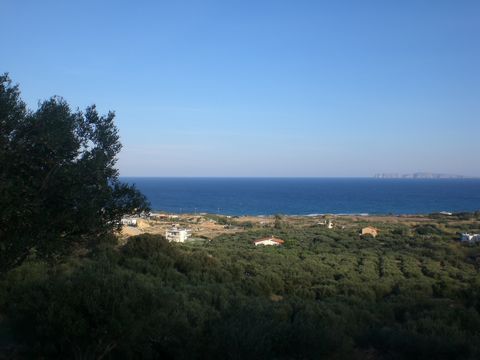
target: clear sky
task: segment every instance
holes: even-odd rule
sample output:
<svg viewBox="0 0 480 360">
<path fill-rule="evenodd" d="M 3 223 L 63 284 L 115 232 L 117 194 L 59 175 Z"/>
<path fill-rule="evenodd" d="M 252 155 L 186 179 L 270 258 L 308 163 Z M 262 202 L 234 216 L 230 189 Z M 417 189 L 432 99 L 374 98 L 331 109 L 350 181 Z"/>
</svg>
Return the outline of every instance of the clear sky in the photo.
<svg viewBox="0 0 480 360">
<path fill-rule="evenodd" d="M 74 106 L 82 108 L 94 102 L 102 112 L 115 109 L 123 146 L 118 165 L 123 176 L 370 176 L 378 172 L 407 172 L 424 171 L 480 176 L 480 0 L 279 1 L 96 1 L 0 0 L 0 72 L 9 72 L 14 81 L 20 83 L 24 99 L 34 109 L 39 100 L 59 94 Z"/>
</svg>

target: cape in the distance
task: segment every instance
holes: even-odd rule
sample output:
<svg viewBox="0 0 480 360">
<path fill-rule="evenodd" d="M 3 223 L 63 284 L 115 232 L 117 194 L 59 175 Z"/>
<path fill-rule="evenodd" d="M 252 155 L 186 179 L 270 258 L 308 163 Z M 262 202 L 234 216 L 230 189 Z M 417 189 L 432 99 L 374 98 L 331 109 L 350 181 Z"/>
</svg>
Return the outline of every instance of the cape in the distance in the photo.
<svg viewBox="0 0 480 360">
<path fill-rule="evenodd" d="M 455 179 L 474 178 L 474 177 L 452 174 L 433 173 L 425 172 L 417 172 L 415 173 L 400 174 L 398 173 L 378 173 L 374 175 L 374 178 L 387 179 Z"/>
</svg>

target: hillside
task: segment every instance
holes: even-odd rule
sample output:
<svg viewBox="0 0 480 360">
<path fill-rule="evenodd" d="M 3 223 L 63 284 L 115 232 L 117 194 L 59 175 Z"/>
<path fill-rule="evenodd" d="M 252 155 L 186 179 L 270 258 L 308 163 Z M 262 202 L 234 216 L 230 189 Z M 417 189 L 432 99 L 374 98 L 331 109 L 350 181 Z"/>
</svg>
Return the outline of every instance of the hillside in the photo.
<svg viewBox="0 0 480 360">
<path fill-rule="evenodd" d="M 74 257 L 52 269 L 34 259 L 9 273 L 2 286 L 3 304 L 12 320 L 9 332 L 20 334 L 25 355 L 42 354 L 48 357 L 82 355 L 88 350 L 95 358 L 104 353 L 113 358 L 219 358 L 226 359 L 253 358 L 298 359 L 302 358 L 389 359 L 456 359 L 477 358 L 480 354 L 480 282 L 478 274 L 480 262 L 480 246 L 459 244 L 452 236 L 462 228 L 480 229 L 480 221 L 472 215 L 463 217 L 420 217 L 422 224 L 372 218 L 343 219 L 343 225 L 330 230 L 308 218 L 278 218 L 266 226 L 254 225 L 239 232 L 220 235 L 209 241 L 194 241 L 182 244 L 166 242 L 161 235 L 145 234 L 129 238 L 124 246 L 107 246 L 88 257 Z M 272 234 L 286 241 L 282 247 L 253 246 L 253 239 Z M 377 238 L 358 236 L 358 225 L 372 223 L 381 231 Z"/>
</svg>

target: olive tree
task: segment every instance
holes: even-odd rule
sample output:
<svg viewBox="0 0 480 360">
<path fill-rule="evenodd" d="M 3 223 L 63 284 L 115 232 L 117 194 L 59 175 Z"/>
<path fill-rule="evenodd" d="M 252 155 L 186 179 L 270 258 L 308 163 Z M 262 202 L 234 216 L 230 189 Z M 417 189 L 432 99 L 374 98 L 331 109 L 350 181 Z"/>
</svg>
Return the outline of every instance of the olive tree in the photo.
<svg viewBox="0 0 480 360">
<path fill-rule="evenodd" d="M 67 102 L 60 97 L 53 97 L 40 103 L 36 111 L 29 110 L 20 97 L 19 86 L 13 84 L 8 75 L 0 75 L 0 271 L 4 271 L 19 264 L 31 254 L 44 258 L 48 258 L 68 253 L 77 248 L 87 248 L 96 245 L 111 234 L 124 214 L 138 213 L 148 209 L 146 198 L 134 187 L 119 181 L 119 173 L 115 165 L 121 146 L 117 129 L 114 123 L 115 114 L 99 115 L 94 104 L 83 111 L 73 111 Z"/>
</svg>

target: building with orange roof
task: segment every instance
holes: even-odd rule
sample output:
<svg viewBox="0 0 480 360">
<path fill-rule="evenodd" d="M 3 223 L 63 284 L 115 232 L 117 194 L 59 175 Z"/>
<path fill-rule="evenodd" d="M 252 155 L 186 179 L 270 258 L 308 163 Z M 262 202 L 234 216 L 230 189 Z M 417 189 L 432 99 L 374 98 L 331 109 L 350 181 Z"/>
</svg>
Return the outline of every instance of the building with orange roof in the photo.
<svg viewBox="0 0 480 360">
<path fill-rule="evenodd" d="M 375 237 L 378 235 L 379 231 L 377 228 L 371 226 L 367 226 L 369 227 L 362 228 L 361 234 L 362 236 L 369 235 Z"/>
<path fill-rule="evenodd" d="M 282 245 L 284 242 L 284 240 L 272 236 L 269 237 L 261 238 L 254 241 L 254 246 L 263 245 L 275 246 Z"/>
</svg>

